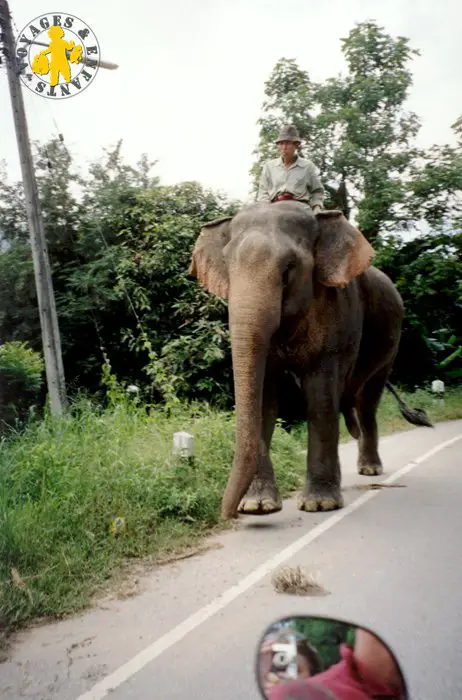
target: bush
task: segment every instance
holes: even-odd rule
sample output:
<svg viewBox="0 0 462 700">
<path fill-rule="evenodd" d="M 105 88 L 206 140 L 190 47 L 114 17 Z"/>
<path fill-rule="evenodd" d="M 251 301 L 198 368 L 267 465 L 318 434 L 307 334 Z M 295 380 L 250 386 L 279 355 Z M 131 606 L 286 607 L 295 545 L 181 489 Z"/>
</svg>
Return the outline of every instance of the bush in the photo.
<svg viewBox="0 0 462 700">
<path fill-rule="evenodd" d="M 13 341 L 0 345 L 0 432 L 4 432 L 23 423 L 26 419 L 28 414 L 38 397 L 43 381 L 44 363 L 41 355 L 28 347 L 27 343 Z"/>
</svg>

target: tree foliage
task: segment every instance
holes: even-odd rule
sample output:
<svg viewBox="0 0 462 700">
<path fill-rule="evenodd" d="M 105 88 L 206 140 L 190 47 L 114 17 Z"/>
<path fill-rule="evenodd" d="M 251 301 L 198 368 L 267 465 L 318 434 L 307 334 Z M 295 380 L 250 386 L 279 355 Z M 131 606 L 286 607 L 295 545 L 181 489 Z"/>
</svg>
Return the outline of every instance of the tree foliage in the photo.
<svg viewBox="0 0 462 700">
<path fill-rule="evenodd" d="M 302 617 L 293 619 L 291 626 L 307 640 L 316 650 L 322 659 L 324 670 L 341 661 L 340 648 L 342 644 L 354 645 L 355 627 L 346 623 L 338 621 L 319 618 Z"/>
<path fill-rule="evenodd" d="M 462 116 L 452 124 L 458 142 L 456 146 L 436 145 L 424 151 L 415 144 L 421 120 L 405 107 L 412 81 L 411 61 L 419 55 L 405 37 L 393 37 L 372 20 L 356 25 L 341 43 L 347 72 L 318 84 L 292 59 L 283 58 L 276 65 L 265 85 L 265 99 L 259 121 L 260 135 L 251 172 L 256 190 L 263 161 L 278 154 L 274 141 L 283 123 L 296 124 L 304 143 L 301 155 L 311 158 L 319 170 L 326 189 L 325 208 L 339 208 L 356 223 L 378 252 L 375 263 L 385 271 L 397 285 L 405 302 L 406 314 L 400 351 L 395 368 L 394 377 L 410 388 L 432 377 L 441 376 L 448 382 L 459 380 L 462 363 L 458 350 L 461 344 L 461 308 L 460 287 L 462 276 L 460 242 L 462 210 Z M 414 240 L 405 240 L 406 231 L 415 234 Z"/>
<path fill-rule="evenodd" d="M 42 356 L 34 351 L 23 342 L 15 341 L 0 345 L 0 435 L 8 433 L 9 429 L 18 427 L 24 420 L 37 399 L 44 379 L 44 364 Z"/>
<path fill-rule="evenodd" d="M 165 188 L 150 176 L 151 164 L 144 155 L 135 168 L 126 165 L 121 155 L 121 143 L 106 151 L 101 161 L 92 164 L 86 177 L 76 174 L 67 146 L 58 140 L 37 147 L 36 168 L 49 249 L 60 328 L 66 377 L 72 386 L 98 390 L 102 365 L 107 356 L 114 372 L 121 378 L 145 386 L 148 398 L 162 400 L 161 373 L 165 382 L 171 381 L 180 397 L 214 400 L 229 407 L 232 393 L 232 379 L 226 305 L 203 291 L 186 276 L 193 246 L 203 222 L 236 211 L 238 205 L 210 192 L 193 182 Z M 25 339 L 37 350 L 42 347 L 32 262 L 25 225 L 23 199 L 16 194 L 20 187 L 7 184 L 4 176 L 0 189 L 0 227 L 8 247 L 0 256 L 0 325 L 3 339 Z"/>
<path fill-rule="evenodd" d="M 226 303 L 204 292 L 188 275 L 191 252 L 203 222 L 236 212 L 240 205 L 189 181 L 164 187 L 152 173 L 154 165 L 144 153 L 134 167 L 123 161 L 121 140 L 81 174 L 64 142 L 55 138 L 46 144 L 34 144 L 37 179 L 50 255 L 63 349 L 66 378 L 70 389 L 99 390 L 103 363 L 121 380 L 139 385 L 147 400 L 157 402 L 172 397 L 207 400 L 229 409 L 233 404 L 232 368 Z M 281 58 L 266 82 L 259 141 L 252 171 L 256 187 L 262 162 L 278 153 L 273 142 L 283 122 L 295 123 L 305 141 L 305 155 L 311 157 L 320 170 L 327 192 L 326 207 L 339 207 L 356 222 L 377 250 L 376 263 L 396 282 L 406 305 L 406 319 L 394 379 L 411 387 L 439 376 L 448 382 L 459 381 L 462 369 L 461 287 L 462 183 L 462 117 L 453 122 L 456 145 L 436 145 L 425 152 L 414 144 L 420 120 L 405 107 L 412 80 L 410 63 L 418 54 L 404 37 L 394 38 L 372 21 L 356 25 L 341 43 L 347 72 L 317 84 L 293 59 Z M 32 258 L 29 243 L 22 184 L 9 183 L 5 173 L 0 172 L 0 339 L 27 342 L 34 352 L 42 349 Z M 403 232 L 414 229 L 414 240 L 404 239 Z"/>
<path fill-rule="evenodd" d="M 423 378 L 439 378 L 450 384 L 460 381 L 462 374 L 462 358 L 460 354 L 451 357 L 462 343 L 462 221 L 457 227 L 449 232 L 428 233 L 408 242 L 393 239 L 384 243 L 378 254 L 376 264 L 393 279 L 405 302 L 406 311 L 399 354 L 395 366 L 395 373 L 409 389 L 421 383 Z"/>
<path fill-rule="evenodd" d="M 420 128 L 420 121 L 416 114 L 406 110 L 406 102 L 412 82 L 410 63 L 419 53 L 405 37 L 394 38 L 374 22 L 368 21 L 356 25 L 341 42 L 346 66 L 346 74 L 330 78 L 323 83 L 314 82 L 307 71 L 301 69 L 293 59 L 280 59 L 265 85 L 265 99 L 262 109 L 259 143 L 254 153 L 256 159 L 251 171 L 256 189 L 263 162 L 270 157 L 276 157 L 277 151 L 274 141 L 282 124 L 289 122 L 296 125 L 304 142 L 303 154 L 311 158 L 319 170 L 327 191 L 326 208 L 341 208 L 347 217 L 353 214 L 360 230 L 374 243 L 380 235 L 412 228 L 418 220 L 424 219 L 431 225 L 441 222 L 443 216 L 459 214 L 461 182 L 461 150 L 447 146 L 435 146 L 426 152 L 416 146 L 415 138 Z M 459 119 L 453 126 L 460 139 L 462 128 Z"/>
<path fill-rule="evenodd" d="M 369 240 L 374 240 L 383 228 L 388 230 L 407 221 L 407 212 L 400 207 L 405 201 L 404 177 L 419 152 L 411 144 L 419 126 L 417 115 L 406 112 L 404 106 L 413 79 L 407 64 L 418 52 L 410 47 L 407 38 L 394 39 L 373 22 L 365 22 L 356 26 L 342 42 L 342 50 L 347 66 L 347 75 L 328 79 L 322 84 L 314 83 L 307 72 L 300 69 L 294 60 L 283 59 L 277 64 L 265 86 L 266 99 L 260 121 L 260 143 L 256 152 L 257 160 L 252 171 L 256 182 L 261 165 L 270 153 L 276 155 L 273 142 L 279 128 L 283 123 L 292 122 L 297 126 L 306 146 L 306 151 L 318 167 L 329 197 L 326 203 L 328 207 L 340 207 L 348 217 L 354 208 L 358 225 Z"/>
</svg>

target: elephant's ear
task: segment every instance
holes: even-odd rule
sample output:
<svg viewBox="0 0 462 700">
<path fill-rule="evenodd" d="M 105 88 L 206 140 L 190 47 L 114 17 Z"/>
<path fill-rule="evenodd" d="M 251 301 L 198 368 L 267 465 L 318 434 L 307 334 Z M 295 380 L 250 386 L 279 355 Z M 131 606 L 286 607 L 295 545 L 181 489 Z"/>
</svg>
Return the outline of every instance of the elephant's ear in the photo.
<svg viewBox="0 0 462 700">
<path fill-rule="evenodd" d="M 375 252 L 370 244 L 360 231 L 348 222 L 342 212 L 335 210 L 331 211 L 323 211 L 316 213 L 319 231 L 315 251 L 315 262 L 318 279 L 323 285 L 333 287 L 345 287 L 356 277 L 366 270 L 370 265 Z"/>
<path fill-rule="evenodd" d="M 223 299 L 228 299 L 229 280 L 227 265 L 223 255 L 223 250 L 230 239 L 230 223 L 233 217 L 227 216 L 214 220 L 203 225 L 193 250 L 191 263 L 188 274 L 197 278 L 205 290 Z"/>
</svg>

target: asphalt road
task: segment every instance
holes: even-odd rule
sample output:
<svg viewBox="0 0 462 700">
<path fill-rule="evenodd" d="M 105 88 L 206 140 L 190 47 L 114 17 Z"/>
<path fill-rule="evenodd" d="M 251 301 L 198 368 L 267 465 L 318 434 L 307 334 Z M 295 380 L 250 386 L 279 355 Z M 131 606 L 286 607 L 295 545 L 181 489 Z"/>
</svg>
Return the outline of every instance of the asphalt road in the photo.
<svg viewBox="0 0 462 700">
<path fill-rule="evenodd" d="M 342 472 L 346 508 L 331 514 L 301 514 L 292 501 L 286 501 L 282 513 L 264 518 L 244 517 L 235 531 L 211 539 L 212 549 L 194 558 L 161 567 L 141 579 L 139 595 L 103 601 L 93 610 L 74 619 L 29 630 L 18 637 L 9 661 L 0 666 L 0 698 L 8 700 L 24 697 L 40 700 L 131 700 L 160 699 L 175 700 L 260 699 L 254 676 L 256 644 L 266 625 L 285 614 L 329 614 L 372 627 L 393 647 L 403 667 L 411 696 L 419 700 L 460 697 L 462 685 L 460 650 L 462 643 L 462 470 L 462 421 L 438 425 L 434 430 L 421 428 L 382 440 L 381 452 L 386 473 L 373 479 L 356 475 L 356 444 L 341 445 Z M 316 575 L 329 594 L 319 597 L 291 597 L 275 593 L 270 575 L 282 565 L 301 566 Z M 358 490 L 356 486 L 384 480 L 404 486 L 371 491 Z"/>
</svg>

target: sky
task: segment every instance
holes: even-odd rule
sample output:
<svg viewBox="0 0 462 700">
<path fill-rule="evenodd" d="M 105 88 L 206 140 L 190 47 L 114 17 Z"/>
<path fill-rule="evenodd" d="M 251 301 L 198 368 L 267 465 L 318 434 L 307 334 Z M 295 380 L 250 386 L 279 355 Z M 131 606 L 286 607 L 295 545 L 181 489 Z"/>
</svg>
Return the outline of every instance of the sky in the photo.
<svg viewBox="0 0 462 700">
<path fill-rule="evenodd" d="M 102 58 L 118 64 L 118 70 L 100 70 L 86 90 L 73 98 L 57 101 L 43 98 L 23 88 L 30 138 L 44 141 L 61 133 L 80 167 L 100 157 L 105 149 L 123 139 L 122 154 L 133 165 L 143 152 L 158 162 L 153 171 L 164 185 L 190 180 L 244 201 L 250 197 L 252 152 L 258 141 L 258 122 L 264 97 L 264 83 L 280 58 L 292 58 L 317 81 L 345 71 L 340 42 L 359 21 L 375 20 L 394 36 L 409 36 L 412 46 L 422 52 L 412 63 L 414 83 L 406 108 L 417 112 L 423 123 L 418 139 L 420 146 L 456 142 L 450 126 L 462 113 L 462 89 L 460 73 L 462 47 L 460 40 L 462 5 L 459 0 L 328 0 L 316 3 L 303 0 L 215 0 L 140 0 L 101 2 L 87 0 L 55 2 L 10 0 L 10 8 L 18 32 L 42 12 L 74 13 L 89 25 L 98 38 Z M 0 160 L 6 160 L 11 179 L 20 179 L 20 169 L 5 69 L 0 66 Z"/>
</svg>

